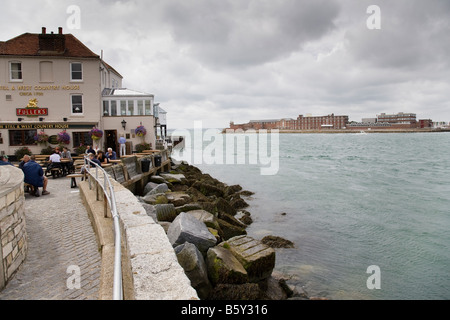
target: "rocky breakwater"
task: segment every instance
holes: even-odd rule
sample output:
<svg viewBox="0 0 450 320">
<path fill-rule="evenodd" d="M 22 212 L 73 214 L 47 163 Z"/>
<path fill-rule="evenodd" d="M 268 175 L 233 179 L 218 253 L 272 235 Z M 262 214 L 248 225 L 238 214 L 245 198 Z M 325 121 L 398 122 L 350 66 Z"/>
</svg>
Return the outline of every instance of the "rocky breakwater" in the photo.
<svg viewBox="0 0 450 320">
<path fill-rule="evenodd" d="M 253 194 L 238 185 L 229 186 L 202 172 L 196 167 L 183 163 L 173 164 L 171 172 L 152 177 L 146 186 L 142 197 L 138 197 L 148 214 L 164 228 L 177 256 L 179 262 L 201 299 L 237 300 L 286 299 L 294 294 L 293 289 L 286 284 L 286 279 L 274 272 L 276 256 L 274 249 L 264 243 L 247 235 L 246 228 L 252 221 L 251 214 L 244 209 L 248 207 L 245 198 Z"/>
</svg>

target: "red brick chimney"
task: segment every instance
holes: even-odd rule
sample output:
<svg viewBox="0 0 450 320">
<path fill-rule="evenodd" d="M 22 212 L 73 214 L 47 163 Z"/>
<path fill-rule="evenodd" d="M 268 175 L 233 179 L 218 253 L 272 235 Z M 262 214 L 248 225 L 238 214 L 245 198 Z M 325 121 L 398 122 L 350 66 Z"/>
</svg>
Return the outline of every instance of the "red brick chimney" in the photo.
<svg viewBox="0 0 450 320">
<path fill-rule="evenodd" d="M 58 35 L 53 33 L 49 34 L 46 33 L 46 29 L 44 26 L 42 29 L 42 34 L 39 35 L 39 50 L 40 54 L 64 54 L 66 49 L 65 42 L 65 37 L 63 34 L 63 30 L 60 26 Z"/>
</svg>

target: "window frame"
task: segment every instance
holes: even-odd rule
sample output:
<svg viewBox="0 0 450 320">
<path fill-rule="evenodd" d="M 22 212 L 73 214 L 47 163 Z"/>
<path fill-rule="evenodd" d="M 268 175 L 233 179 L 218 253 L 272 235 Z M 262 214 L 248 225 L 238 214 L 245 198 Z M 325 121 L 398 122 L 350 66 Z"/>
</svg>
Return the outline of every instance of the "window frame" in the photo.
<svg viewBox="0 0 450 320">
<path fill-rule="evenodd" d="M 71 94 L 70 97 L 71 115 L 74 116 L 84 116 L 84 98 L 83 94 Z M 77 96 L 81 97 L 81 111 L 80 113 L 76 113 L 74 112 L 74 108 L 73 97 L 79 97 Z"/>
<path fill-rule="evenodd" d="M 9 78 L 10 82 L 23 82 L 23 65 L 22 61 L 9 61 Z M 15 64 L 19 64 L 20 66 L 20 70 L 18 71 L 20 75 L 20 78 L 18 79 L 13 79 L 13 74 L 12 65 Z"/>
<path fill-rule="evenodd" d="M 83 63 L 81 62 L 73 61 L 75 62 L 70 62 L 70 82 L 83 82 L 84 80 L 84 72 Z M 78 72 L 81 73 L 81 79 L 75 79 L 73 78 L 73 74 L 74 72 Z M 81 71 L 73 71 L 73 65 L 80 65 L 81 67 Z"/>
<path fill-rule="evenodd" d="M 32 146 L 36 145 L 36 142 L 34 141 L 34 137 L 37 133 L 37 129 L 31 129 L 29 130 L 10 130 L 8 131 L 9 139 L 9 143 L 11 147 Z M 13 140 L 15 137 L 13 133 L 15 132 L 20 132 L 21 136 L 21 142 L 20 144 L 16 144 Z M 28 137 L 30 139 L 27 144 L 27 133 L 30 132 L 30 134 Z"/>
</svg>

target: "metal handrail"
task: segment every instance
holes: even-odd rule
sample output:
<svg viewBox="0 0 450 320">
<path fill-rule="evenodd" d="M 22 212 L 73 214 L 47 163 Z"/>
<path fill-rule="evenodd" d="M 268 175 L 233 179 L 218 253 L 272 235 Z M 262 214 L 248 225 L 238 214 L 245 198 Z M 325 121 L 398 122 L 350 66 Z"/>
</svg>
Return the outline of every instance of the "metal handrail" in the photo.
<svg viewBox="0 0 450 320">
<path fill-rule="evenodd" d="M 85 172 L 96 181 L 98 185 L 102 187 L 104 195 L 108 202 L 113 220 L 114 220 L 115 246 L 114 271 L 113 290 L 113 300 L 123 300 L 122 280 L 121 257 L 121 238 L 119 216 L 117 209 L 115 195 L 113 187 L 107 174 L 105 170 L 97 164 L 89 159 L 88 156 L 85 156 Z M 99 169 L 103 174 L 103 182 L 101 182 L 98 176 Z M 90 167 L 95 167 L 95 176 L 89 171 Z M 89 179 L 89 185 L 91 188 L 91 182 Z"/>
</svg>

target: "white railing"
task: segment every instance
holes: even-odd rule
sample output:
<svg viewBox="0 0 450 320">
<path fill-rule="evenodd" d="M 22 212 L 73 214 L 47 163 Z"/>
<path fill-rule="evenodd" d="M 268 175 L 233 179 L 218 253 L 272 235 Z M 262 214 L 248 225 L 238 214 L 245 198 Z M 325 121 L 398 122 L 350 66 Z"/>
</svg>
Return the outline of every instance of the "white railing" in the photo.
<svg viewBox="0 0 450 320">
<path fill-rule="evenodd" d="M 106 201 L 109 206 L 112 217 L 114 222 L 115 244 L 114 270 L 113 291 L 113 300 L 123 300 L 122 278 L 121 259 L 121 238 L 119 216 L 117 209 L 114 189 L 105 170 L 92 161 L 87 157 L 85 157 L 85 174 L 87 174 L 96 181 L 96 185 L 101 187 Z M 103 181 L 100 181 L 99 174 L 99 170 L 103 175 Z M 91 180 L 89 178 L 89 188 L 92 189 Z M 98 198 L 98 188 L 96 191 Z"/>
</svg>

